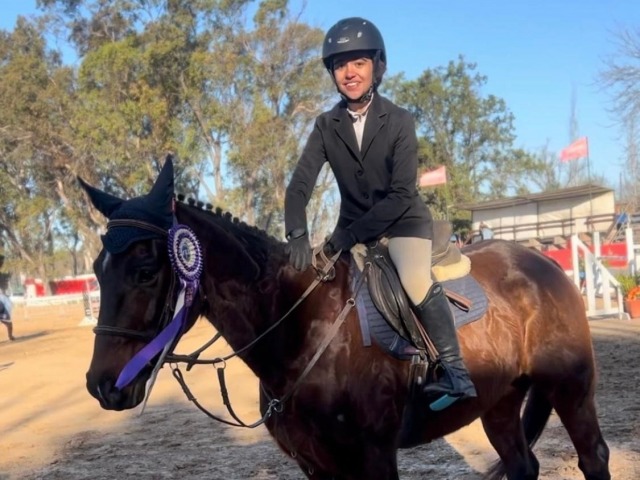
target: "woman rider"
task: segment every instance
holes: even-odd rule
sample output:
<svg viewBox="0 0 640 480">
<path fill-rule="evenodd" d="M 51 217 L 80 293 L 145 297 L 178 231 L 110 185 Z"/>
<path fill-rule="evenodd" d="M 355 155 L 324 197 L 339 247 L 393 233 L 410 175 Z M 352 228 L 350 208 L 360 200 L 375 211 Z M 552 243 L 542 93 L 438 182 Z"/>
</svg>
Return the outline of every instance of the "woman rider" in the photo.
<svg viewBox="0 0 640 480">
<path fill-rule="evenodd" d="M 329 242 L 334 251 L 347 251 L 357 243 L 368 243 L 384 237 L 389 238 L 389 253 L 416 315 L 440 353 L 444 373 L 437 382 L 424 385 L 432 409 L 441 410 L 457 400 L 477 396 L 461 357 L 452 314 L 442 287 L 431 280 L 432 216 L 417 192 L 417 141 L 414 122 L 410 113 L 377 93 L 386 68 L 386 54 L 383 39 L 378 29 L 370 22 L 361 18 L 347 18 L 337 22 L 327 33 L 323 45 L 323 61 L 342 99 L 332 109 L 319 115 L 287 188 L 285 200 L 285 227 L 290 261 L 297 270 L 305 270 L 311 262 L 311 249 L 307 227 L 306 208 L 322 165 L 328 162 L 335 176 L 341 197 L 340 216 Z"/>
</svg>

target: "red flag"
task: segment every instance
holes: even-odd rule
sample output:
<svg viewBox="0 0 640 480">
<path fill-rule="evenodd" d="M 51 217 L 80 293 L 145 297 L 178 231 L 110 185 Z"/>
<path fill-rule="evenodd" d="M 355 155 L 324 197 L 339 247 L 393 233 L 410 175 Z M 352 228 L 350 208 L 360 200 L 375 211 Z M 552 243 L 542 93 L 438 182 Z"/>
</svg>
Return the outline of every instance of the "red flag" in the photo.
<svg viewBox="0 0 640 480">
<path fill-rule="evenodd" d="M 573 142 L 567 147 L 560 152 L 560 162 L 566 162 L 577 159 L 588 157 L 588 141 L 587 137 L 581 137 Z"/>
<path fill-rule="evenodd" d="M 433 186 L 447 183 L 446 172 L 446 166 L 443 165 L 434 170 L 428 171 L 422 174 L 419 179 L 419 187 Z"/>
</svg>

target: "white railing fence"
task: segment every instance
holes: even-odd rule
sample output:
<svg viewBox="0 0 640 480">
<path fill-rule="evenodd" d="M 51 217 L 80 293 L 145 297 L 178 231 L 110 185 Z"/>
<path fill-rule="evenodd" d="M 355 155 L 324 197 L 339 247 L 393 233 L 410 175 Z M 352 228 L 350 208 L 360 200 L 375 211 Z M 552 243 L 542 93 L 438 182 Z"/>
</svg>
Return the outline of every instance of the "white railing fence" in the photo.
<svg viewBox="0 0 640 480">
<path fill-rule="evenodd" d="M 596 232 L 593 237 L 594 253 L 590 251 L 586 244 L 581 241 L 577 235 L 572 235 L 571 239 L 573 274 L 573 280 L 578 289 L 583 287 L 580 276 L 580 260 L 583 259 L 584 271 L 584 290 L 587 301 L 586 309 L 588 317 L 616 316 L 620 319 L 629 319 L 628 314 L 623 311 L 623 297 L 619 281 L 615 277 L 602 262 L 601 247 L 599 234 Z M 597 297 L 602 299 L 602 305 L 598 307 Z M 611 301 L 613 297 L 617 298 L 615 304 Z"/>
</svg>

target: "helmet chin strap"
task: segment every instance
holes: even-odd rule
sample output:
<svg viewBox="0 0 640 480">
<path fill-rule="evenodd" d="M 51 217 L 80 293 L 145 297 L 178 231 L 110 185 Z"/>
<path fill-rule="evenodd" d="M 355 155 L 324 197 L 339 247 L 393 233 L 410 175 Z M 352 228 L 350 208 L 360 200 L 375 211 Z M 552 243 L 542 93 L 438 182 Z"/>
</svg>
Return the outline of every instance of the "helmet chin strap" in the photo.
<svg viewBox="0 0 640 480">
<path fill-rule="evenodd" d="M 346 96 L 338 89 L 339 95 L 340 93 L 341 98 L 349 104 L 355 104 L 368 103 L 371 99 L 375 91 L 375 82 L 369 88 L 362 96 L 355 100 L 353 100 Z"/>
<path fill-rule="evenodd" d="M 345 95 L 338 89 L 338 92 L 344 101 L 348 103 L 369 103 L 369 102 L 373 96 L 373 92 L 375 92 L 374 84 L 370 84 L 372 85 L 368 88 L 370 89 L 365 92 L 365 94 L 355 100 L 351 99 Z"/>
</svg>

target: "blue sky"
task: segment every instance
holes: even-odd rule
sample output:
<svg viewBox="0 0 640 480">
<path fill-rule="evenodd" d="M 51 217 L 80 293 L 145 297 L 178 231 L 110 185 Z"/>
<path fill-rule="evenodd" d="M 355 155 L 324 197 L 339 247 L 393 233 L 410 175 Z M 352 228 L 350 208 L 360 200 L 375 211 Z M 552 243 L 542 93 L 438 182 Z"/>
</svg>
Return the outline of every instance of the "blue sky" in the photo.
<svg viewBox="0 0 640 480">
<path fill-rule="evenodd" d="M 575 95 L 579 135 L 589 138 L 591 172 L 604 175 L 614 187 L 618 187 L 624 159 L 624 135 L 608 111 L 610 96 L 596 85 L 596 75 L 604 68 L 603 59 L 616 51 L 613 32 L 626 28 L 640 28 L 640 0 L 444 0 L 290 0 L 291 11 L 297 12 L 305 5 L 301 18 L 308 23 L 326 30 L 340 18 L 361 15 L 376 24 L 386 40 L 389 74 L 404 72 L 408 79 L 416 78 L 426 69 L 445 65 L 462 53 L 466 60 L 478 64 L 477 72 L 489 77 L 484 93 L 502 97 L 515 117 L 516 146 L 535 152 L 547 144 L 551 151 L 558 152 L 570 143 L 569 129 L 572 95 Z M 35 0 L 3 0 L 0 4 L 0 28 L 12 29 L 18 14 L 35 13 Z"/>
</svg>

